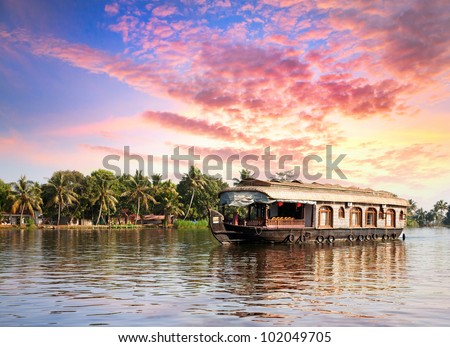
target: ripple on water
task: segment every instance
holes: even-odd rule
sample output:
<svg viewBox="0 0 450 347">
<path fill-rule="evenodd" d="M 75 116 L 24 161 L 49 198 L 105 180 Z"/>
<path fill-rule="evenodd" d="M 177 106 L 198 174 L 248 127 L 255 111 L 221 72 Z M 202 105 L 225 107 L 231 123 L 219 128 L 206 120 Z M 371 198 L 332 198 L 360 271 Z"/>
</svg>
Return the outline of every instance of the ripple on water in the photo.
<svg viewBox="0 0 450 347">
<path fill-rule="evenodd" d="M 0 238 L 0 326 L 259 326 L 448 326 L 450 322 L 450 284 L 448 280 L 450 273 L 450 239 L 448 229 L 408 229 L 406 241 L 324 245 L 241 245 L 221 246 L 207 233 L 199 231 L 187 232 L 142 230 L 84 231 L 37 231 L 29 233 L 21 233 L 15 230 L 1 230 Z"/>
</svg>

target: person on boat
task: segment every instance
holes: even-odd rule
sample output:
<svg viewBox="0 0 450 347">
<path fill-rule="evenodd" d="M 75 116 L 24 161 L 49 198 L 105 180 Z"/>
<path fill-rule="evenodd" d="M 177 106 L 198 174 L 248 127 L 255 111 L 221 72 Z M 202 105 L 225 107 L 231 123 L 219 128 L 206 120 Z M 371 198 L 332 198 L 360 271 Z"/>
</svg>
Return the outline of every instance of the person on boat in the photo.
<svg viewBox="0 0 450 347">
<path fill-rule="evenodd" d="M 232 224 L 234 225 L 238 225 L 239 223 L 239 217 L 237 212 L 234 212 L 233 217 Z"/>
</svg>

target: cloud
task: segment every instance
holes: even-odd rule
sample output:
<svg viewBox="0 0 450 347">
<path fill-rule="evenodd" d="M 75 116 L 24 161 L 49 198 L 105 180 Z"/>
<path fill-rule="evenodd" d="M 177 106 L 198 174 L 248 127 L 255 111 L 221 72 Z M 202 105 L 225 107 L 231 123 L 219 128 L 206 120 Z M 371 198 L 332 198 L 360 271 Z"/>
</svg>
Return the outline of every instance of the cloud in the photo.
<svg viewBox="0 0 450 347">
<path fill-rule="evenodd" d="M 115 3 L 111 4 L 106 4 L 104 10 L 105 8 L 105 12 L 110 15 L 117 15 L 119 12 L 119 5 L 118 3 Z"/>
<path fill-rule="evenodd" d="M 174 113 L 166 112 L 147 111 L 141 115 L 148 123 L 155 122 L 162 126 L 174 130 L 186 132 L 200 136 L 205 136 L 223 139 L 233 141 L 246 140 L 247 136 L 241 132 L 219 123 L 211 123 L 207 121 L 189 118 Z"/>
<path fill-rule="evenodd" d="M 153 14 L 158 17 L 166 17 L 174 14 L 177 13 L 177 9 L 175 6 L 167 5 L 164 5 L 154 8 L 152 11 Z"/>
<path fill-rule="evenodd" d="M 402 79 L 411 78 L 429 80 L 447 72 L 450 64 L 450 23 L 448 19 L 448 2 L 439 0 L 424 1 L 420 0 L 398 3 L 387 3 L 379 1 L 368 2 L 358 1 L 352 2 L 351 6 L 338 7 L 342 2 L 336 2 L 328 8 L 331 25 L 338 30 L 345 30 L 349 32 L 348 36 L 354 38 L 353 43 L 369 51 L 381 66 L 386 68 L 398 78 Z"/>
<path fill-rule="evenodd" d="M 52 38 L 36 38 L 24 32 L 3 33 L 7 40 L 26 42 L 35 54 L 51 56 L 96 73 L 105 73 L 145 92 L 165 94 L 204 109 L 207 113 L 234 109 L 252 119 L 294 114 L 305 109 L 323 113 L 338 112 L 345 116 L 360 119 L 370 117 L 400 114 L 405 110 L 404 97 L 413 90 L 410 84 L 398 78 L 378 78 L 375 71 L 383 66 L 398 72 L 414 71 L 417 77 L 432 72 L 441 74 L 446 63 L 446 34 L 438 34 L 435 39 L 430 32 L 439 32 L 434 25 L 426 31 L 430 39 L 424 41 L 424 35 L 406 18 L 415 19 L 422 7 L 417 2 L 401 12 L 402 6 L 388 6 L 368 5 L 364 2 L 356 2 L 354 7 L 341 6 L 336 2 L 314 8 L 312 3 L 299 5 L 292 2 L 271 2 L 255 10 L 264 13 L 270 13 L 269 24 L 264 30 L 265 40 L 253 43 L 244 38 L 238 42 L 230 35 L 241 23 L 233 23 L 226 29 L 212 28 L 206 20 L 193 20 L 180 13 L 181 19 L 169 21 L 164 17 L 176 13 L 176 8 L 170 4 L 153 8 L 151 12 L 161 18 L 152 17 L 145 22 L 131 12 L 118 17 L 116 24 L 111 25 L 110 29 L 120 33 L 137 55 L 143 57 L 139 62 L 127 56 L 111 56 L 83 45 L 75 44 Z M 313 33 L 320 33 L 325 37 L 330 37 L 328 44 L 303 52 L 303 43 L 319 37 Z M 438 7 L 433 2 L 420 23 L 426 25 Z M 429 47 L 420 54 L 413 42 L 426 42 Z M 402 30 L 387 37 L 394 23 Z M 376 66 L 373 76 L 368 75 L 369 70 L 363 70 L 371 64 Z M 313 9 L 323 15 L 317 20 L 311 20 Z M 251 35 L 248 25 L 244 25 L 240 35 Z M 435 58 L 436 64 L 425 64 L 427 57 Z M 109 11 L 119 11 L 119 7 L 110 5 Z M 353 54 L 343 53 L 351 45 Z M 360 53 L 371 44 L 372 51 Z M 216 35 L 218 40 L 209 40 Z M 404 50 L 392 49 L 401 46 Z M 291 38 L 294 31 L 296 39 Z M 353 40 L 359 36 L 361 40 Z M 289 17 L 284 16 L 289 11 Z"/>
<path fill-rule="evenodd" d="M 139 126 L 156 124 L 161 128 L 233 144 L 227 146 L 251 150 L 271 145 L 278 151 L 289 153 L 315 151 L 325 144 L 344 142 L 349 133 L 345 130 L 346 119 L 361 121 L 370 118 L 396 118 L 413 112 L 410 104 L 415 100 L 411 96 L 427 89 L 439 90 L 436 85 L 447 86 L 450 60 L 450 23 L 447 18 L 448 2 L 415 0 L 399 2 L 369 1 L 266 1 L 250 4 L 235 2 L 186 1 L 178 8 L 170 4 L 139 6 L 131 2 L 112 3 L 105 6 L 107 23 L 104 27 L 120 36 L 126 49 L 119 54 L 109 54 L 84 44 L 70 42 L 53 37 L 36 35 L 24 30 L 0 30 L 1 46 L 28 50 L 38 56 L 54 58 L 93 73 L 105 74 L 148 94 L 162 96 L 171 101 L 181 102 L 185 109 L 175 112 L 146 111 L 139 119 Z M 73 135 L 94 134 L 107 138 L 130 128 L 123 122 L 116 121 L 99 133 L 97 123 L 73 128 Z M 402 162 L 400 155 L 413 158 L 414 152 L 421 153 L 420 148 L 412 147 L 411 151 L 385 152 L 375 158 L 382 163 Z M 372 162 L 376 170 L 395 171 Z M 407 171 L 393 163 L 394 168 L 406 177 Z M 373 165 L 370 158 L 365 165 Z"/>
<path fill-rule="evenodd" d="M 449 162 L 450 158 L 446 145 L 439 145 L 431 143 L 416 143 L 408 145 L 400 146 L 397 145 L 390 149 L 387 149 L 376 144 L 366 144 L 364 152 L 367 154 L 363 160 L 350 155 L 348 159 L 350 166 L 358 169 L 354 171 L 355 177 L 358 176 L 370 175 L 370 180 L 381 182 L 400 182 L 405 185 L 421 185 L 429 180 L 430 178 L 435 179 L 443 175 L 448 175 L 448 168 L 446 164 Z"/>
</svg>

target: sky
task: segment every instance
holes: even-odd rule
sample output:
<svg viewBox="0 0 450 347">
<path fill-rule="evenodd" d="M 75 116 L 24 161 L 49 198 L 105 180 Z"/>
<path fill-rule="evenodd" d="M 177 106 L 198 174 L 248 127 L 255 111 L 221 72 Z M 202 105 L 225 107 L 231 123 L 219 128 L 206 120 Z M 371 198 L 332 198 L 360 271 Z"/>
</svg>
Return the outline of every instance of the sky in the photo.
<svg viewBox="0 0 450 347">
<path fill-rule="evenodd" d="M 428 210 L 440 198 L 450 202 L 450 4 L 447 0 L 403 1 L 324 0 L 308 1 L 280 0 L 244 1 L 216 0 L 146 1 L 122 0 L 116 1 L 0 0 L 0 178 L 7 182 L 15 181 L 22 175 L 43 183 L 57 170 L 77 170 L 87 174 L 102 167 L 120 173 L 138 169 L 140 157 L 145 173 L 165 173 L 176 180 L 175 171 L 186 172 L 189 163 L 183 159 L 178 170 L 173 161 L 176 152 L 184 159 L 190 150 L 199 158 L 193 161 L 196 166 L 229 181 L 246 165 L 251 165 L 259 179 L 300 166 L 300 180 L 358 186 L 390 191 L 404 198 L 413 199 Z"/>
</svg>

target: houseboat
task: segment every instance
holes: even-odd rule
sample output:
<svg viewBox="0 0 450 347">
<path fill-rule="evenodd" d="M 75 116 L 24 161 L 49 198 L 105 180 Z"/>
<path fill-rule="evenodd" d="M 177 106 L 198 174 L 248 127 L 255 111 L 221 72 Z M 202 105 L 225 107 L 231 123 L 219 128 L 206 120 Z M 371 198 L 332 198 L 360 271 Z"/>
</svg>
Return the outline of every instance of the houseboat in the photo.
<svg viewBox="0 0 450 347">
<path fill-rule="evenodd" d="M 315 183 L 265 181 L 254 179 L 245 179 L 237 186 L 227 188 L 219 193 L 221 211 L 210 210 L 210 228 L 213 235 L 220 243 L 251 242 L 302 243 L 306 242 L 331 243 L 338 241 L 360 242 L 372 240 L 387 240 L 401 238 L 406 222 L 406 214 L 408 202 L 389 192 L 327 184 Z"/>
</svg>

